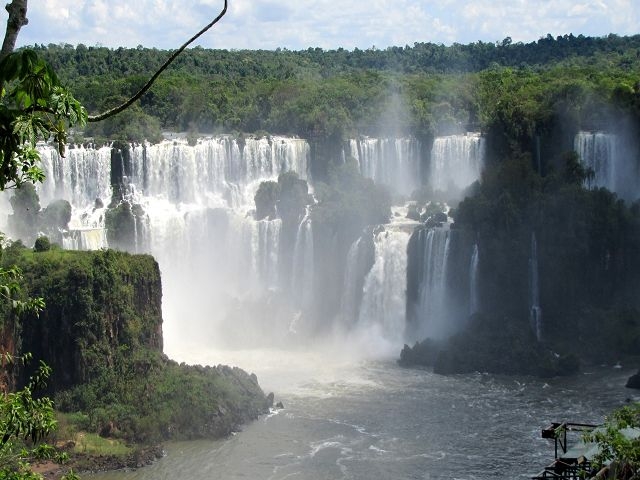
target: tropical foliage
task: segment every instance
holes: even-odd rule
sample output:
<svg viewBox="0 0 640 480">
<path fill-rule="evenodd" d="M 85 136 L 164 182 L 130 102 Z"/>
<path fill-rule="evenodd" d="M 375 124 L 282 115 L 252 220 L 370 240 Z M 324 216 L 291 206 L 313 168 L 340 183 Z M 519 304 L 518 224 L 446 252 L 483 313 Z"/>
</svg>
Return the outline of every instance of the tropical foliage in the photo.
<svg viewBox="0 0 640 480">
<path fill-rule="evenodd" d="M 67 141 L 67 130 L 74 125 L 84 125 L 87 118 L 86 111 L 61 83 L 52 68 L 32 50 L 27 49 L 6 55 L 0 63 L 0 85 L 3 89 L 0 93 L 0 189 L 16 187 L 28 181 L 35 182 L 42 181 L 44 175 L 39 165 L 39 155 L 35 147 L 39 140 L 53 140 L 60 154 L 64 154 Z"/>
</svg>

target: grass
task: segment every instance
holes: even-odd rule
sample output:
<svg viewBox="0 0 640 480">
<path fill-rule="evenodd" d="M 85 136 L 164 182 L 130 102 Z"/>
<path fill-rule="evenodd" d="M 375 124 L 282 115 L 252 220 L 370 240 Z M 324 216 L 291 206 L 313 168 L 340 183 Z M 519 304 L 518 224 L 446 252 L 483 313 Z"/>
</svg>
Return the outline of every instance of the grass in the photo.
<svg viewBox="0 0 640 480">
<path fill-rule="evenodd" d="M 84 453 L 94 455 L 126 455 L 132 452 L 132 448 L 126 445 L 121 440 L 100 437 L 99 435 L 85 432 L 78 432 L 75 437 L 75 446 L 72 452 L 79 453 Z"/>
<path fill-rule="evenodd" d="M 128 446 L 122 441 L 118 439 L 108 438 L 104 438 L 94 433 L 89 433 L 82 428 L 84 423 L 88 421 L 87 416 L 79 413 L 73 414 L 68 414 L 56 412 L 58 427 L 55 433 L 55 443 L 59 446 L 63 446 L 73 442 L 72 453 L 83 453 L 93 455 L 111 455 L 122 456 L 127 455 L 133 452 L 133 448 Z"/>
</svg>

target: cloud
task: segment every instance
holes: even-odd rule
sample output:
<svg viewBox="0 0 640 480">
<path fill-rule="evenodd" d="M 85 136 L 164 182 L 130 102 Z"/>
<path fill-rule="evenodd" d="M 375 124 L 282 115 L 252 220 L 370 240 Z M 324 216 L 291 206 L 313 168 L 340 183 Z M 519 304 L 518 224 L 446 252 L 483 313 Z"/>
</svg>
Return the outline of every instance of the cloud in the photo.
<svg viewBox="0 0 640 480">
<path fill-rule="evenodd" d="M 633 0 L 395 0 L 354 0 L 339 3 L 328 0 L 230 0 L 228 13 L 222 21 L 202 38 L 200 44 L 205 47 L 226 48 L 274 49 L 280 47 L 299 49 L 310 47 L 333 48 L 342 47 L 346 49 L 411 45 L 415 42 L 454 43 L 467 43 L 479 40 L 494 42 L 509 36 L 516 41 L 534 41 L 550 32 L 553 36 L 568 33 L 601 36 L 609 33 L 636 34 L 639 20 Z M 223 6 L 221 0 L 200 0 L 193 2 L 170 0 L 48 0 L 30 3 L 29 15 L 30 23 L 20 33 L 19 44 L 58 43 L 134 47 L 138 45 L 170 49 L 177 47 L 211 20 Z"/>
</svg>

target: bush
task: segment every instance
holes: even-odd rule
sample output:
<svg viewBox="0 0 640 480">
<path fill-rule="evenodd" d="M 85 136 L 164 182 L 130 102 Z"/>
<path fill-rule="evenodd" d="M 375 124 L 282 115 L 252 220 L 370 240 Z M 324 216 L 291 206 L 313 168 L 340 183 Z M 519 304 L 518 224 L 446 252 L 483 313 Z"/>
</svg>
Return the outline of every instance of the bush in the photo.
<svg viewBox="0 0 640 480">
<path fill-rule="evenodd" d="M 37 252 L 42 252 L 47 251 L 51 249 L 51 244 L 49 238 L 46 236 L 41 236 L 36 239 L 34 246 L 34 251 Z"/>
</svg>

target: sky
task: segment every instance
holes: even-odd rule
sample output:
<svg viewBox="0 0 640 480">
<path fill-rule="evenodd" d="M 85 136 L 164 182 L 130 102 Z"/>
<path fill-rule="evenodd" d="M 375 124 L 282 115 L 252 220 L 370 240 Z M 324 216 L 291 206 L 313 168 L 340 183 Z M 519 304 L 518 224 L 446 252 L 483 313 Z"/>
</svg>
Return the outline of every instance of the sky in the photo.
<svg viewBox="0 0 640 480">
<path fill-rule="evenodd" d="M 568 34 L 591 36 L 603 36 L 608 34 L 633 35 L 640 31 L 640 0 L 341 0 L 229 0 L 229 10 L 223 19 L 200 39 L 198 44 L 206 48 L 241 49 L 277 49 L 301 50 L 309 47 L 354 49 L 383 48 L 390 46 L 412 46 L 416 42 L 451 43 L 496 42 L 510 36 L 514 42 L 530 42 L 550 34 L 554 36 Z M 69 43 L 75 45 L 118 47 L 134 47 L 138 46 L 173 49 L 178 47 L 215 17 L 222 8 L 223 0 L 30 0 L 28 10 L 29 24 L 21 30 L 18 45 Z M 2 8 L 2 21 L 6 22 L 6 12 Z"/>
</svg>

